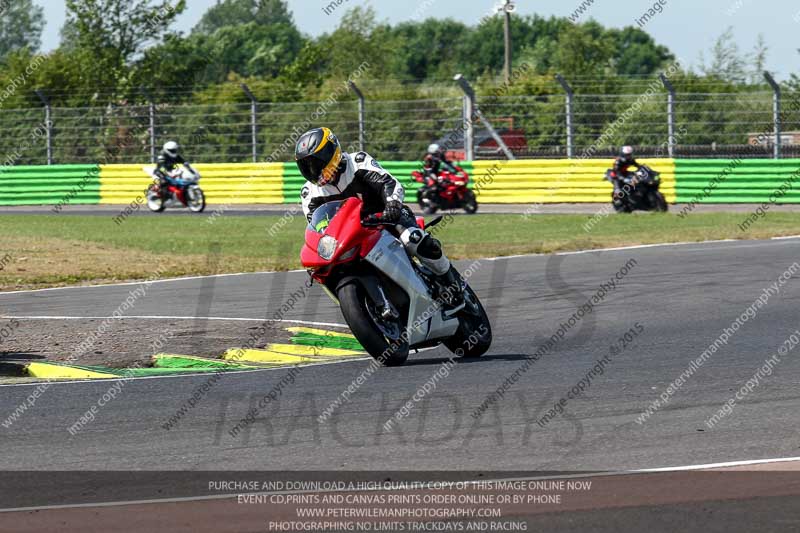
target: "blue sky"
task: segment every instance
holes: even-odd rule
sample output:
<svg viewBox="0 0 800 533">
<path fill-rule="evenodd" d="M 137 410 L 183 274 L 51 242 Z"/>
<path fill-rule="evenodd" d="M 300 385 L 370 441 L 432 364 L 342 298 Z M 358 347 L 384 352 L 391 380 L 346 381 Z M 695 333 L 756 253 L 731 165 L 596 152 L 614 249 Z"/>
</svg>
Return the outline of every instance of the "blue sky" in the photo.
<svg viewBox="0 0 800 533">
<path fill-rule="evenodd" d="M 661 0 L 663 12 L 648 22 L 644 29 L 650 32 L 659 43 L 666 45 L 686 64 L 695 65 L 701 50 L 708 50 L 715 40 L 728 26 L 732 26 L 739 46 L 744 51 L 751 50 L 759 33 L 763 33 L 769 47 L 768 68 L 783 79 L 793 72 L 800 72 L 800 38 L 800 5 L 794 0 Z M 380 18 L 394 23 L 410 19 L 415 12 L 423 11 L 424 16 L 449 17 L 468 23 L 475 23 L 490 10 L 498 0 L 342 0 L 342 6 L 328 16 L 322 9 L 334 0 L 288 0 L 301 31 L 311 35 L 316 35 L 334 28 L 347 7 L 369 3 L 376 9 Z M 519 13 L 530 14 L 569 16 L 583 2 L 592 4 L 581 18 L 593 18 L 607 26 L 620 27 L 631 25 L 657 2 L 652 0 L 517 0 Z M 45 51 L 58 45 L 58 35 L 65 16 L 64 0 L 36 0 L 45 7 L 48 23 L 43 38 Z M 189 7 L 179 21 L 177 28 L 188 32 L 209 6 L 215 4 L 217 0 L 188 0 Z"/>
</svg>

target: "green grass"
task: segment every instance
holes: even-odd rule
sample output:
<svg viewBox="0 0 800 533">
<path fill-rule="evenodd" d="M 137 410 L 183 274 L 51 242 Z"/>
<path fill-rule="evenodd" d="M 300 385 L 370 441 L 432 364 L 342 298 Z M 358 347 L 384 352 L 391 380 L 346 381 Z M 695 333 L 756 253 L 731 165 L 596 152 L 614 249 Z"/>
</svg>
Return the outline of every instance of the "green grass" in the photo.
<svg viewBox="0 0 800 533">
<path fill-rule="evenodd" d="M 271 237 L 268 230 L 280 220 L 275 216 L 251 217 L 223 216 L 210 225 L 205 217 L 131 217 L 118 226 L 109 217 L 91 216 L 1 215 L 0 220 L 0 258 L 10 254 L 11 262 L 0 262 L 0 288 L 50 286 L 60 284 L 146 278 L 157 272 L 162 276 L 299 268 L 299 253 L 305 226 L 303 217 L 297 217 Z M 702 213 L 680 218 L 675 215 L 644 214 L 631 216 L 611 216 L 601 219 L 588 233 L 583 227 L 592 217 L 584 215 L 538 215 L 527 218 L 517 215 L 458 216 L 444 221 L 436 232 L 451 257 L 458 259 L 610 247 L 628 245 L 702 240 L 763 238 L 800 233 L 800 213 L 775 212 L 760 220 L 745 233 L 737 228 L 747 215 L 743 213 Z"/>
</svg>

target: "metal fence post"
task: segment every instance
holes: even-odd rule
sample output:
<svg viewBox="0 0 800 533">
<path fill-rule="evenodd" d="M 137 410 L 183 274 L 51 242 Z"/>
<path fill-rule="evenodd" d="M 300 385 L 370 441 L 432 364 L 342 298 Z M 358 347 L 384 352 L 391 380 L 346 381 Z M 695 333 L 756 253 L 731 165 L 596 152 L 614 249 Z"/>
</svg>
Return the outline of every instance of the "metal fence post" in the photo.
<svg viewBox="0 0 800 533">
<path fill-rule="evenodd" d="M 675 157 L 674 150 L 676 144 L 675 129 L 675 88 L 663 72 L 659 76 L 660 80 L 667 91 L 667 121 L 668 129 L 668 155 L 671 159 Z"/>
<path fill-rule="evenodd" d="M 250 100 L 251 102 L 251 132 L 252 154 L 252 158 L 254 163 L 258 162 L 257 148 L 258 144 L 257 135 L 257 99 L 246 84 L 242 82 L 241 87 Z"/>
<path fill-rule="evenodd" d="M 366 140 L 365 123 L 365 98 L 362 92 L 353 81 L 348 81 L 349 88 L 355 93 L 358 99 L 359 125 L 359 151 L 365 151 Z"/>
<path fill-rule="evenodd" d="M 147 99 L 148 103 L 149 123 L 149 141 L 150 147 L 151 163 L 155 164 L 157 156 L 156 153 L 156 135 L 155 131 L 156 109 L 153 96 L 146 88 L 142 87 L 141 90 Z"/>
<path fill-rule="evenodd" d="M 515 157 L 502 138 L 481 111 L 476 102 L 476 95 L 472 87 L 462 74 L 457 74 L 454 79 L 460 86 L 465 95 L 465 122 L 467 126 L 467 130 L 465 136 L 465 148 L 468 156 L 467 160 L 472 161 L 474 154 L 474 133 L 473 129 L 474 125 L 473 117 L 477 117 L 482 123 L 503 152 L 508 160 L 515 160 Z"/>
<path fill-rule="evenodd" d="M 555 77 L 566 93 L 565 101 L 566 123 L 567 147 L 567 157 L 572 159 L 574 155 L 574 125 L 573 108 L 574 92 L 569 84 L 561 74 L 556 74 Z"/>
<path fill-rule="evenodd" d="M 465 157 L 466 161 L 474 161 L 474 124 L 475 108 L 474 93 L 468 85 L 461 74 L 457 74 L 454 79 L 462 86 L 464 94 L 462 104 L 462 114 L 463 120 L 462 124 L 463 132 Z M 465 90 L 464 83 L 467 87 Z"/>
<path fill-rule="evenodd" d="M 782 127 L 781 120 L 781 88 L 769 72 L 765 71 L 764 76 L 766 80 L 773 90 L 773 111 L 774 133 L 774 151 L 773 155 L 774 159 L 780 159 L 781 155 L 781 131 Z"/>
<path fill-rule="evenodd" d="M 52 111 L 50 103 L 45 94 L 41 90 L 37 89 L 34 92 L 41 100 L 45 107 L 46 144 L 47 161 L 47 165 L 53 165 L 52 133 Z"/>
</svg>

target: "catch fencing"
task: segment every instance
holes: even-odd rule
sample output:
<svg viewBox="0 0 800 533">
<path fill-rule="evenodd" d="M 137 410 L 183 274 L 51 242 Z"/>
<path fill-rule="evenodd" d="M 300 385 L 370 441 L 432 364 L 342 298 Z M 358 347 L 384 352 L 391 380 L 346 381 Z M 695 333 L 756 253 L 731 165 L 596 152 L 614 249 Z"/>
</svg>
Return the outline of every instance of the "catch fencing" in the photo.
<svg viewBox="0 0 800 533">
<path fill-rule="evenodd" d="M 501 146 L 505 144 L 513 158 L 606 158 L 615 155 L 621 144 L 633 144 L 642 157 L 713 158 L 777 158 L 800 157 L 800 95 L 787 89 L 767 84 L 743 86 L 738 92 L 712 92 L 705 86 L 697 91 L 689 81 L 662 81 L 642 78 L 604 81 L 564 80 L 564 86 L 553 81 L 525 88 L 525 95 L 511 95 L 509 91 L 480 85 L 473 95 L 453 84 L 429 89 L 430 98 L 370 99 L 371 89 L 341 90 L 333 101 L 298 103 L 264 103 L 250 100 L 242 93 L 242 102 L 199 104 L 126 100 L 101 107 L 67 107 L 51 106 L 4 110 L 0 117 L 0 160 L 4 167 L 44 164 L 132 164 L 153 159 L 160 145 L 169 140 L 179 140 L 192 161 L 211 163 L 278 163 L 292 160 L 295 139 L 306 129 L 323 124 L 333 129 L 350 152 L 365 149 L 383 161 L 418 161 L 432 141 L 443 143 L 459 159 L 509 159 Z M 418 89 L 408 91 L 416 95 L 426 92 Z"/>
</svg>

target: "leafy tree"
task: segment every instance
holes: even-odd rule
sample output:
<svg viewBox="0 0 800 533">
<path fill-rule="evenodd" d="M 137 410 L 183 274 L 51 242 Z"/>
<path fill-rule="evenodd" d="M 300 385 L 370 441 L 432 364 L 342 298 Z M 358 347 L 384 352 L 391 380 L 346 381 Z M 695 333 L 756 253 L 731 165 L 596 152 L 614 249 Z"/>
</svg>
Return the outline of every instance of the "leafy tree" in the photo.
<svg viewBox="0 0 800 533">
<path fill-rule="evenodd" d="M 286 1 L 282 0 L 222 0 L 208 10 L 194 28 L 192 32 L 210 34 L 221 28 L 228 26 L 235 26 L 252 22 L 262 25 L 281 24 L 294 27 L 295 23 Z"/>
<path fill-rule="evenodd" d="M 764 81 L 763 73 L 766 69 L 767 57 L 769 49 L 763 34 L 759 34 L 755 45 L 749 57 L 750 69 L 750 83 L 760 83 Z"/>
<path fill-rule="evenodd" d="M 710 64 L 706 65 L 704 56 L 701 53 L 701 63 L 700 70 L 704 75 L 713 77 L 727 81 L 743 81 L 746 77 L 746 60 L 741 56 L 739 48 L 736 43 L 732 27 L 728 27 L 716 41 L 711 50 L 711 60 Z"/>
<path fill-rule="evenodd" d="M 337 29 L 331 34 L 320 37 L 318 42 L 329 55 L 328 75 L 337 79 L 344 79 L 359 68 L 365 62 L 369 63 L 370 75 L 377 77 L 387 77 L 390 70 L 390 63 L 395 47 L 391 41 L 390 28 L 377 22 L 377 17 L 373 8 L 369 7 L 355 7 L 344 14 Z"/>
<path fill-rule="evenodd" d="M 215 31 L 209 40 L 210 52 L 216 63 L 227 73 L 234 72 L 244 76 L 262 76 L 271 78 L 277 76 L 284 67 L 288 66 L 300 51 L 303 45 L 303 39 L 299 32 L 293 25 L 281 24 L 262 25 L 255 21 L 235 26 L 226 26 Z"/>
<path fill-rule="evenodd" d="M 621 30 L 610 29 L 606 33 L 607 37 L 613 40 L 616 51 L 614 61 L 616 74 L 624 76 L 646 76 L 654 73 L 666 63 L 675 59 L 674 55 L 665 47 L 657 44 L 650 35 L 638 28 L 628 27 Z"/>
<path fill-rule="evenodd" d="M 449 19 L 428 19 L 420 23 L 414 22 L 401 23 L 389 30 L 389 41 L 397 44 L 392 57 L 391 73 L 393 77 L 420 79 L 445 77 L 452 74 L 459 66 L 458 56 L 461 40 L 470 30 L 465 24 Z"/>
<path fill-rule="evenodd" d="M 186 8 L 186 0 L 162 0 L 155 4 L 152 0 L 67 0 L 67 25 L 72 27 L 76 47 L 94 57 L 88 73 L 100 82 L 101 86 L 112 87 L 125 78 L 130 62 L 149 45 L 158 43 L 169 30 L 170 25 Z"/>
<path fill-rule="evenodd" d="M 319 43 L 311 41 L 307 41 L 292 63 L 285 68 L 282 74 L 293 83 L 304 86 L 310 86 L 319 87 L 324 80 L 324 73 L 327 72 L 330 57 Z"/>
<path fill-rule="evenodd" d="M 132 86 L 149 88 L 159 100 L 190 97 L 185 91 L 192 91 L 198 87 L 204 87 L 209 84 L 223 82 L 226 74 L 215 65 L 208 39 L 202 36 L 183 37 L 178 35 L 167 35 L 163 43 L 147 49 L 135 66 Z M 184 87 L 183 91 L 175 90 Z"/>
<path fill-rule="evenodd" d="M 0 59 L 5 58 L 11 51 L 22 48 L 27 48 L 32 51 L 38 51 L 41 45 L 41 36 L 44 26 L 44 9 L 40 6 L 34 4 L 32 0 L 13 0 L 3 3 L 0 13 Z"/>
<path fill-rule="evenodd" d="M 559 39 L 557 48 L 553 57 L 553 67 L 567 78 L 582 76 L 603 76 L 608 74 L 612 66 L 611 62 L 615 51 L 614 44 L 608 39 L 603 38 L 603 29 L 597 23 L 587 23 L 580 25 L 575 25 L 565 31 Z"/>
</svg>

